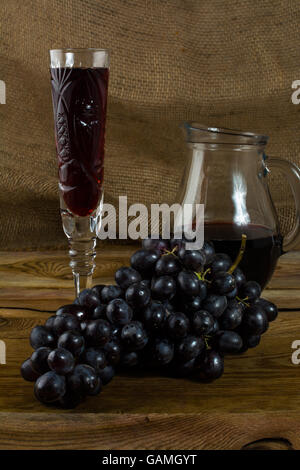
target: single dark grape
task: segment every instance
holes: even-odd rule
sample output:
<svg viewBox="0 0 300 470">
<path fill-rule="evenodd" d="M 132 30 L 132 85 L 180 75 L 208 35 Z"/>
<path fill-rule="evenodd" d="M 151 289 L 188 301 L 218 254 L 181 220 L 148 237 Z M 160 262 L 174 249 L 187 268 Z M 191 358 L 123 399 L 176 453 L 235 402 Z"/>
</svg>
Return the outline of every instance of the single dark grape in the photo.
<svg viewBox="0 0 300 470">
<path fill-rule="evenodd" d="M 44 374 L 38 378 L 35 384 L 34 390 L 36 398 L 43 403 L 48 403 L 55 402 L 62 398 L 65 394 L 66 390 L 66 382 L 65 377 L 57 374 L 53 371 L 49 371 Z"/>
<path fill-rule="evenodd" d="M 139 272 L 142 276 L 142 277 L 146 279 L 151 277 L 154 273 L 156 263 L 160 256 L 157 251 L 144 249 L 140 249 L 132 255 L 130 260 L 131 266 Z"/>
<path fill-rule="evenodd" d="M 103 347 L 109 340 L 111 335 L 111 325 L 106 320 L 100 319 L 98 320 L 93 320 L 88 323 L 85 332 L 85 336 L 87 343 L 91 346 L 99 347 Z"/>
<path fill-rule="evenodd" d="M 226 296 L 224 296 L 213 294 L 209 294 L 202 304 L 202 308 L 212 314 L 215 318 L 219 318 L 224 312 L 227 306 L 227 300 Z"/>
<path fill-rule="evenodd" d="M 71 331 L 76 331 L 80 332 L 81 330 L 80 324 L 81 326 L 81 324 L 75 315 L 64 313 L 57 316 L 56 317 L 53 323 L 53 327 L 52 329 L 53 331 L 56 335 L 58 337 L 66 331 L 73 330 Z"/>
<path fill-rule="evenodd" d="M 191 322 L 191 332 L 197 335 L 209 335 L 213 329 L 214 327 L 215 320 L 213 316 L 208 312 L 204 310 L 200 310 L 196 312 L 192 315 Z"/>
<path fill-rule="evenodd" d="M 187 335 L 176 347 L 176 357 L 182 362 L 186 362 L 196 358 L 201 352 L 204 349 L 205 345 L 204 341 L 202 338 L 190 335 Z"/>
<path fill-rule="evenodd" d="M 146 332 L 141 322 L 137 321 L 132 321 L 124 326 L 122 330 L 121 335 L 122 343 L 130 350 L 136 351 L 137 350 L 143 349 L 146 345 L 148 341 L 148 337 Z"/>
<path fill-rule="evenodd" d="M 213 276 L 211 286 L 212 290 L 217 294 L 222 295 L 226 295 L 233 291 L 235 289 L 236 285 L 234 277 L 230 274 L 226 272 L 220 271 Z"/>
<path fill-rule="evenodd" d="M 227 254 L 223 253 L 217 253 L 212 260 L 211 265 L 210 263 L 211 275 L 213 276 L 218 272 L 226 272 L 230 268 L 232 264 L 232 260 L 231 259 Z"/>
<path fill-rule="evenodd" d="M 53 315 L 51 316 L 46 320 L 45 325 L 46 328 L 51 331 L 53 327 L 54 321 L 56 317 L 56 315 Z"/>
<path fill-rule="evenodd" d="M 46 327 L 44 326 L 35 326 L 32 330 L 30 336 L 30 343 L 33 349 L 37 349 L 41 347 L 49 347 L 51 348 L 55 346 L 55 338 L 51 331 Z"/>
<path fill-rule="evenodd" d="M 235 279 L 237 288 L 239 288 L 246 283 L 246 278 L 242 270 L 238 267 L 234 270 L 233 275 Z"/>
<path fill-rule="evenodd" d="M 242 325 L 245 332 L 250 335 L 260 335 L 264 333 L 268 328 L 268 321 L 267 316 L 264 310 L 261 306 L 257 305 L 253 305 L 245 310 L 244 312 Z"/>
<path fill-rule="evenodd" d="M 196 364 L 199 369 L 199 378 L 206 380 L 213 380 L 217 379 L 221 377 L 224 371 L 224 360 L 221 355 L 217 352 L 213 350 L 207 350 L 201 360 L 200 364 Z"/>
<path fill-rule="evenodd" d="M 110 365 L 114 366 L 118 364 L 120 360 L 121 354 L 121 347 L 120 342 L 114 339 L 115 340 L 110 340 L 104 347 L 104 349 L 106 353 L 107 360 Z"/>
<path fill-rule="evenodd" d="M 104 304 L 108 304 L 109 303 L 113 300 L 118 298 L 122 298 L 124 297 L 124 293 L 122 289 L 118 286 L 110 285 L 104 287 L 101 292 L 101 299 Z"/>
<path fill-rule="evenodd" d="M 242 323 L 243 313 L 242 309 L 239 303 L 235 300 L 230 300 L 232 301 L 229 301 L 226 309 L 222 315 L 219 319 L 219 321 L 221 329 L 226 330 L 232 330 L 236 328 Z"/>
<path fill-rule="evenodd" d="M 131 285 L 142 280 L 140 273 L 131 267 L 121 267 L 116 271 L 115 275 L 115 279 L 117 283 L 121 288 L 121 289 L 125 290 Z"/>
<path fill-rule="evenodd" d="M 249 301 L 253 301 L 259 298 L 261 294 L 261 288 L 259 284 L 255 281 L 249 281 L 242 285 L 242 286 L 239 291 L 239 297 L 243 299 L 245 298 L 249 300 Z"/>
<path fill-rule="evenodd" d="M 174 295 L 176 291 L 176 282 L 173 277 L 169 276 L 160 276 L 162 277 L 153 278 L 151 285 L 151 292 L 154 299 L 162 300 L 166 300 L 172 298 Z"/>
<path fill-rule="evenodd" d="M 196 311 L 200 310 L 202 302 L 206 297 L 207 295 L 207 287 L 205 281 L 199 280 L 198 283 L 199 288 L 199 292 L 197 296 L 195 297 L 184 296 L 180 295 L 180 306 L 181 306 L 180 310 L 182 310 L 186 313 L 189 314 Z"/>
<path fill-rule="evenodd" d="M 277 317 L 278 315 L 278 311 L 277 306 L 273 303 L 263 298 L 259 298 L 256 303 L 256 305 L 258 305 L 263 308 L 264 311 L 267 317 L 269 322 L 270 322 L 274 321 Z"/>
<path fill-rule="evenodd" d="M 129 368 L 134 367 L 139 364 L 139 359 L 138 352 L 134 351 L 128 351 L 130 352 L 125 352 L 121 357 L 120 365 L 125 368 Z"/>
<path fill-rule="evenodd" d="M 79 322 L 88 320 L 89 314 L 89 309 L 85 306 L 73 304 L 68 304 L 70 305 L 65 305 L 59 308 L 56 313 L 57 316 L 67 314 L 75 316 Z"/>
<path fill-rule="evenodd" d="M 70 373 L 74 369 L 75 361 L 74 357 L 71 352 L 63 348 L 57 348 L 50 353 L 48 357 L 48 364 L 51 369 L 55 372 L 60 375 L 65 375 Z"/>
<path fill-rule="evenodd" d="M 140 309 L 146 307 L 149 303 L 151 299 L 151 294 L 150 289 L 140 284 L 142 283 L 135 283 L 128 287 L 125 294 L 126 302 L 134 309 Z"/>
<path fill-rule="evenodd" d="M 106 314 L 108 319 L 111 323 L 116 325 L 118 326 L 122 326 L 128 323 L 132 320 L 133 314 L 132 308 L 127 304 L 125 300 L 121 299 L 113 299 L 108 305 L 106 310 Z"/>
<path fill-rule="evenodd" d="M 178 256 L 180 260 L 186 269 L 187 269 L 198 272 L 202 271 L 203 268 L 206 260 L 204 253 L 200 251 L 194 250 L 188 250 L 182 247 L 179 251 Z"/>
<path fill-rule="evenodd" d="M 169 336 L 174 339 L 178 339 L 182 338 L 186 336 L 189 330 L 190 323 L 188 318 L 185 314 L 180 312 L 176 312 L 169 315 L 166 321 L 166 331 L 168 335 Z"/>
<path fill-rule="evenodd" d="M 93 367 L 98 373 L 100 369 L 104 369 L 108 364 L 106 355 L 105 351 L 101 349 L 89 348 L 85 350 L 85 351 L 81 358 L 81 362 L 88 365 L 92 367 Z"/>
<path fill-rule="evenodd" d="M 222 354 L 233 354 L 238 353 L 241 349 L 243 345 L 243 341 L 241 337 L 237 332 L 231 331 L 220 331 L 213 337 L 213 347 Z"/>
<path fill-rule="evenodd" d="M 107 286 L 103 284 L 98 284 L 100 285 L 96 285 L 92 288 L 92 292 L 100 299 L 101 299 L 101 293 L 103 288 Z"/>
<path fill-rule="evenodd" d="M 205 255 L 206 260 L 206 264 L 210 264 L 211 263 L 213 259 L 215 254 L 215 250 L 212 242 L 205 241 L 201 250 Z"/>
<path fill-rule="evenodd" d="M 101 390 L 101 380 L 98 373 L 96 372 L 94 368 L 88 365 L 84 364 L 80 364 L 75 367 L 72 375 L 79 378 L 82 388 L 86 395 L 94 396 L 99 394 Z"/>
<path fill-rule="evenodd" d="M 142 246 L 142 247 L 147 250 L 152 250 L 156 251 L 160 254 L 162 254 L 171 249 L 170 248 L 169 240 L 158 238 L 160 239 L 149 238 L 143 239 Z"/>
<path fill-rule="evenodd" d="M 99 298 L 97 294 L 91 289 L 85 289 L 80 292 L 78 299 L 79 305 L 84 306 L 89 310 L 92 311 L 99 303 Z"/>
<path fill-rule="evenodd" d="M 37 380 L 40 375 L 40 374 L 36 372 L 33 368 L 31 361 L 31 358 L 26 359 L 21 366 L 20 373 L 21 371 L 21 376 L 27 381 L 34 382 Z"/>
<path fill-rule="evenodd" d="M 51 348 L 45 347 L 40 347 L 34 351 L 31 357 L 31 364 L 34 370 L 40 375 L 44 374 L 50 370 L 48 363 L 48 357 L 51 352 Z"/>
<path fill-rule="evenodd" d="M 156 338 L 154 342 L 151 347 L 149 357 L 151 365 L 156 366 L 164 366 L 168 364 L 173 360 L 174 354 L 174 344 L 165 338 Z"/>
<path fill-rule="evenodd" d="M 178 275 L 177 279 L 177 283 L 179 290 L 183 295 L 190 296 L 198 296 L 199 294 L 199 280 L 197 276 L 193 273 L 185 271 L 181 271 Z"/>
<path fill-rule="evenodd" d="M 111 366 L 109 365 L 104 368 L 105 369 L 100 369 L 99 372 L 98 372 L 103 385 L 107 385 L 113 378 L 115 374 L 115 369 Z"/>
<path fill-rule="evenodd" d="M 58 347 L 66 349 L 71 352 L 73 356 L 77 357 L 81 355 L 84 349 L 85 343 L 84 338 L 82 335 L 75 331 L 67 331 L 61 335 L 58 339 Z"/>
<path fill-rule="evenodd" d="M 145 309 L 142 313 L 141 318 L 147 330 L 154 332 L 160 331 L 163 328 L 167 315 L 166 309 L 162 303 L 157 301 L 152 301 Z"/>
<path fill-rule="evenodd" d="M 163 255 L 157 262 L 155 268 L 155 272 L 157 276 L 173 276 L 177 274 L 181 269 L 181 265 L 177 257 L 172 254 L 168 254 L 170 255 Z"/>
<path fill-rule="evenodd" d="M 93 320 L 102 319 L 106 319 L 106 310 L 107 306 L 104 304 L 100 304 L 93 310 L 90 316 L 90 319 Z"/>
</svg>

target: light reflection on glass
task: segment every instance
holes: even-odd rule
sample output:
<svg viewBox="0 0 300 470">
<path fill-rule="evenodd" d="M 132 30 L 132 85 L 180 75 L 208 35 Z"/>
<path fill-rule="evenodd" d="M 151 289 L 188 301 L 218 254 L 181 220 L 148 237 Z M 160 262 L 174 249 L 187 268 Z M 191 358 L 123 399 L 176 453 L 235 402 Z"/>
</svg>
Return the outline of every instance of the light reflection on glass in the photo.
<svg viewBox="0 0 300 470">
<path fill-rule="evenodd" d="M 250 223 L 250 217 L 248 213 L 246 205 L 247 187 L 246 181 L 241 173 L 233 173 L 233 191 L 232 198 L 234 206 L 235 213 L 234 214 L 234 222 L 238 225 L 245 225 Z"/>
</svg>

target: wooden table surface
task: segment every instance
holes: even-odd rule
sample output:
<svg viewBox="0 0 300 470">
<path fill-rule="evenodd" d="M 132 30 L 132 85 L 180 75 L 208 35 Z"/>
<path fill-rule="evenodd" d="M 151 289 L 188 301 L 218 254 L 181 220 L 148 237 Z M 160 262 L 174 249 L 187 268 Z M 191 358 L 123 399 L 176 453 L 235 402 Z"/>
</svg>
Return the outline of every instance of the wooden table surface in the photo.
<svg viewBox="0 0 300 470">
<path fill-rule="evenodd" d="M 224 376 L 212 384 L 204 384 L 186 379 L 174 379 L 156 376 L 152 374 L 117 376 L 98 398 L 92 397 L 74 410 L 57 410 L 43 406 L 33 398 L 33 385 L 20 379 L 19 370 L 21 362 L 32 353 L 28 339 L 33 326 L 42 322 L 59 306 L 72 300 L 73 286 L 68 265 L 68 258 L 64 252 L 23 252 L 13 253 L 1 252 L 0 257 L 0 339 L 6 343 L 7 353 L 6 364 L 0 364 L 0 449 L 244 449 L 300 449 L 300 365 L 293 365 L 291 361 L 291 343 L 300 338 L 300 253 L 289 253 L 281 258 L 271 283 L 263 296 L 277 303 L 280 309 L 279 317 L 270 327 L 259 346 L 240 356 L 226 358 Z M 127 264 L 134 247 L 114 245 L 99 250 L 97 258 L 98 267 L 94 283 L 111 283 L 116 269 L 123 264 Z"/>
</svg>

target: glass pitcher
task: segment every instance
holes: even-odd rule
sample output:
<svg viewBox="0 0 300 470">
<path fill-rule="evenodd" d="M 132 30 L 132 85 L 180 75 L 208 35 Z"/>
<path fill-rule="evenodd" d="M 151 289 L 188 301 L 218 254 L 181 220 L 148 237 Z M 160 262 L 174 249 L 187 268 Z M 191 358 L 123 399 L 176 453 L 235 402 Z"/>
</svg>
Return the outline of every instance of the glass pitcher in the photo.
<svg viewBox="0 0 300 470">
<path fill-rule="evenodd" d="M 278 257 L 283 253 L 295 248 L 300 242 L 299 218 L 300 214 L 300 171 L 297 166 L 283 159 L 266 157 L 265 148 L 268 140 L 268 136 L 227 129 L 207 127 L 194 122 L 184 123 L 187 138 L 188 158 L 184 174 L 176 202 L 183 204 L 204 204 L 204 239 L 213 241 L 217 252 L 226 253 L 235 259 L 240 249 L 242 234 L 246 235 L 246 249 L 240 265 L 248 280 L 256 280 L 264 288 L 272 276 Z M 281 235 L 277 214 L 268 187 L 268 169 L 266 165 L 266 158 L 268 166 L 278 168 L 287 178 L 292 190 L 296 207 L 296 217 L 294 227 L 283 239 Z"/>
</svg>

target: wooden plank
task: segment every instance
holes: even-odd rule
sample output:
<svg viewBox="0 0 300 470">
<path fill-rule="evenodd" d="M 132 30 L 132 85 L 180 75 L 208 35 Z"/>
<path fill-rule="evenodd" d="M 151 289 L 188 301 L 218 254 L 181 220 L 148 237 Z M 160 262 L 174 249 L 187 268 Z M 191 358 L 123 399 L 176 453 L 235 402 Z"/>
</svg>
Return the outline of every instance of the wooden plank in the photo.
<svg viewBox="0 0 300 470">
<path fill-rule="evenodd" d="M 300 449 L 300 414 L 282 413 L 237 414 L 211 413 L 204 413 L 188 415 L 179 414 L 169 415 L 165 413 L 159 414 L 112 414 L 77 413 L 65 414 L 0 413 L 0 449 L 107 449 L 111 450 L 136 449 L 158 450 L 167 449 L 217 449 L 236 450 L 250 447 L 254 448 L 267 439 L 277 443 L 285 444 L 285 448 Z M 274 448 L 269 441 L 266 448 Z"/>
</svg>

